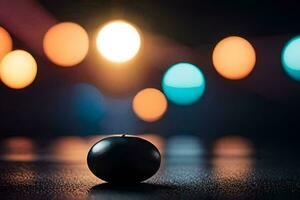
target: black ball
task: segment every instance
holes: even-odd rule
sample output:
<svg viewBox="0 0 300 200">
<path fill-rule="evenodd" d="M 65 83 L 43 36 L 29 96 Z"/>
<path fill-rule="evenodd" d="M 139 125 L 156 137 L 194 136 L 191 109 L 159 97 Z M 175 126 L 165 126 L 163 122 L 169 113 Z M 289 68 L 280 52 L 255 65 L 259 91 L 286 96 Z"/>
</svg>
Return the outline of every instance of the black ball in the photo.
<svg viewBox="0 0 300 200">
<path fill-rule="evenodd" d="M 149 178 L 155 174 L 159 168 L 161 160 L 161 156 L 157 148 L 151 143 L 141 138 L 132 136 L 123 135 L 121 136 L 113 136 L 102 139 L 92 146 L 88 154 L 87 159 L 87 163 L 89 168 L 95 176 L 107 182 L 112 183 L 138 183 L 143 181 Z"/>
</svg>

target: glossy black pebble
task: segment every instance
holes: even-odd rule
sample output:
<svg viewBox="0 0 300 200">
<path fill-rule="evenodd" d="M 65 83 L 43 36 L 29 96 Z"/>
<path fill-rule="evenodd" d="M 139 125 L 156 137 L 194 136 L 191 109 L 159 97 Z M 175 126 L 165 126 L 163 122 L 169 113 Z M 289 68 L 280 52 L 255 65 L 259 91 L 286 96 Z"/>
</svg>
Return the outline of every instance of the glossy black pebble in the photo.
<svg viewBox="0 0 300 200">
<path fill-rule="evenodd" d="M 88 166 L 94 175 L 103 180 L 110 183 L 138 183 L 143 181 L 149 178 L 155 174 L 160 167 L 161 157 L 159 152 L 157 148 L 151 143 L 144 139 L 132 136 L 125 135 L 121 136 L 114 136 L 105 138 L 99 141 L 93 145 L 88 154 L 87 161 Z"/>
</svg>

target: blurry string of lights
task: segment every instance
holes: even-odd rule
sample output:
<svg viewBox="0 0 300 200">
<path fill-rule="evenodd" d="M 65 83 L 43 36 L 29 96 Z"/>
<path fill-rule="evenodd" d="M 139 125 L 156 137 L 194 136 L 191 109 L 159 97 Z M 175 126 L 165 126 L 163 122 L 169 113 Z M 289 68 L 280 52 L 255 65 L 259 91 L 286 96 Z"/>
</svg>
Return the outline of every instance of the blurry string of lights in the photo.
<svg viewBox="0 0 300 200">
<path fill-rule="evenodd" d="M 162 80 L 162 86 L 163 92 L 157 89 L 149 88 L 140 91 L 134 98 L 132 102 L 133 111 L 141 119 L 148 122 L 152 122 L 161 118 L 167 109 L 167 100 L 178 105 L 191 105 L 200 99 L 204 92 L 206 86 L 205 77 L 201 70 L 196 65 L 186 62 L 180 62 L 174 64 L 167 69 Z M 77 24 L 72 22 L 62 22 L 51 27 L 44 35 L 43 46 L 44 52 L 47 58 L 56 65 L 63 67 L 71 67 L 81 63 L 88 54 L 89 46 L 89 38 L 87 33 L 84 28 Z M 118 20 L 105 24 L 98 32 L 96 39 L 96 46 L 101 56 L 109 62 L 120 64 L 127 63 L 139 53 L 142 43 L 141 31 L 126 21 Z M 256 55 L 255 50 L 251 43 L 242 37 L 234 36 L 229 36 L 218 42 L 214 48 L 212 55 L 212 62 L 215 69 L 222 77 L 232 80 L 239 80 L 248 76 L 254 68 L 256 61 Z M 0 78 L 5 85 L 13 89 L 21 89 L 30 85 L 34 80 L 38 70 L 38 66 L 33 56 L 25 50 L 13 50 L 13 43 L 10 34 L 2 27 L 0 27 Z M 283 48 L 281 60 L 283 68 L 288 76 L 295 80 L 300 81 L 300 35 L 291 39 Z"/>
</svg>

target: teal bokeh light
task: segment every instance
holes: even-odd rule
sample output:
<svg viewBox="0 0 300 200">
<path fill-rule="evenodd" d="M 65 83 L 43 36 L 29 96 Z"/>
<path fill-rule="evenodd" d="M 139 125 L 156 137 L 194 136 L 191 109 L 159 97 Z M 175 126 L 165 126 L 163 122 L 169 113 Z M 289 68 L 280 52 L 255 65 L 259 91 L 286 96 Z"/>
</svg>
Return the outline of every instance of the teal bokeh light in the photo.
<svg viewBox="0 0 300 200">
<path fill-rule="evenodd" d="M 300 81 L 300 36 L 297 36 L 293 38 L 287 43 L 282 52 L 282 61 L 283 67 L 287 74 L 294 79 L 298 81 Z"/>
<path fill-rule="evenodd" d="M 104 99 L 102 95 L 98 89 L 94 86 L 86 83 L 79 83 L 74 86 L 72 90 L 72 98 L 70 104 L 71 102 L 72 110 L 72 117 L 74 117 L 77 123 L 81 124 L 84 128 L 85 125 L 86 127 L 90 126 L 99 126 L 99 123 L 103 116 L 105 112 L 104 105 Z"/>
<path fill-rule="evenodd" d="M 203 74 L 199 68 L 194 65 L 189 63 L 182 62 L 173 65 L 168 69 L 163 78 L 162 85 L 163 90 L 168 99 L 172 102 L 179 105 L 189 105 L 194 103 L 202 96 L 205 89 L 205 79 Z"/>
</svg>

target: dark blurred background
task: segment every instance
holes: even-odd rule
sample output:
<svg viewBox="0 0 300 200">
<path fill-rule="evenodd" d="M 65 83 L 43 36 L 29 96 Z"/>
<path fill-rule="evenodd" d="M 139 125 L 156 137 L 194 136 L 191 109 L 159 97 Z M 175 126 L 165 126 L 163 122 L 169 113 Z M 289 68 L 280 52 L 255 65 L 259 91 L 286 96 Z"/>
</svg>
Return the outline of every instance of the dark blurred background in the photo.
<svg viewBox="0 0 300 200">
<path fill-rule="evenodd" d="M 285 74 L 280 60 L 282 48 L 289 39 L 300 32 L 300 20 L 298 4 L 290 0 L 280 1 L 261 1 L 257 2 L 249 0 L 239 1 L 165 1 L 123 0 L 106 1 L 102 0 L 43 0 L 39 1 L 27 0 L 12 1 L 0 0 L 0 25 L 6 28 L 13 37 L 14 49 L 27 49 L 36 58 L 38 65 L 38 75 L 32 85 L 22 90 L 13 90 L 0 83 L 1 137 L 16 135 L 43 137 L 65 135 L 88 135 L 118 133 L 153 133 L 165 136 L 176 134 L 196 134 L 203 138 L 212 138 L 224 135 L 240 135 L 267 143 L 271 141 L 297 143 L 299 139 L 300 84 Z M 135 94 L 143 88 L 150 87 L 161 89 L 161 79 L 168 66 L 180 61 L 187 61 L 196 64 L 203 72 L 206 78 L 206 89 L 200 101 L 190 106 L 178 106 L 169 102 L 168 110 L 162 119 L 152 123 L 144 122 L 137 118 L 132 110 L 131 103 Z M 124 71 L 121 79 L 112 76 L 107 70 L 109 64 L 100 60 L 95 45 L 95 34 L 100 26 L 112 19 L 124 19 L 136 25 L 142 32 L 144 39 L 143 48 L 136 59 L 128 64 L 136 68 Z M 61 68 L 50 62 L 44 55 L 42 49 L 42 37 L 51 26 L 61 21 L 74 21 L 86 29 L 90 38 L 90 47 L 88 57 L 80 64 L 70 68 Z M 255 48 L 257 59 L 255 68 L 249 76 L 244 79 L 236 81 L 228 80 L 220 76 L 212 65 L 211 56 L 213 48 L 218 41 L 229 35 L 237 35 L 247 38 Z M 101 115 L 89 117 L 76 117 L 72 108 L 74 101 L 83 101 L 82 106 L 90 107 L 85 98 L 81 99 L 85 94 L 94 103 L 101 106 Z"/>
</svg>

